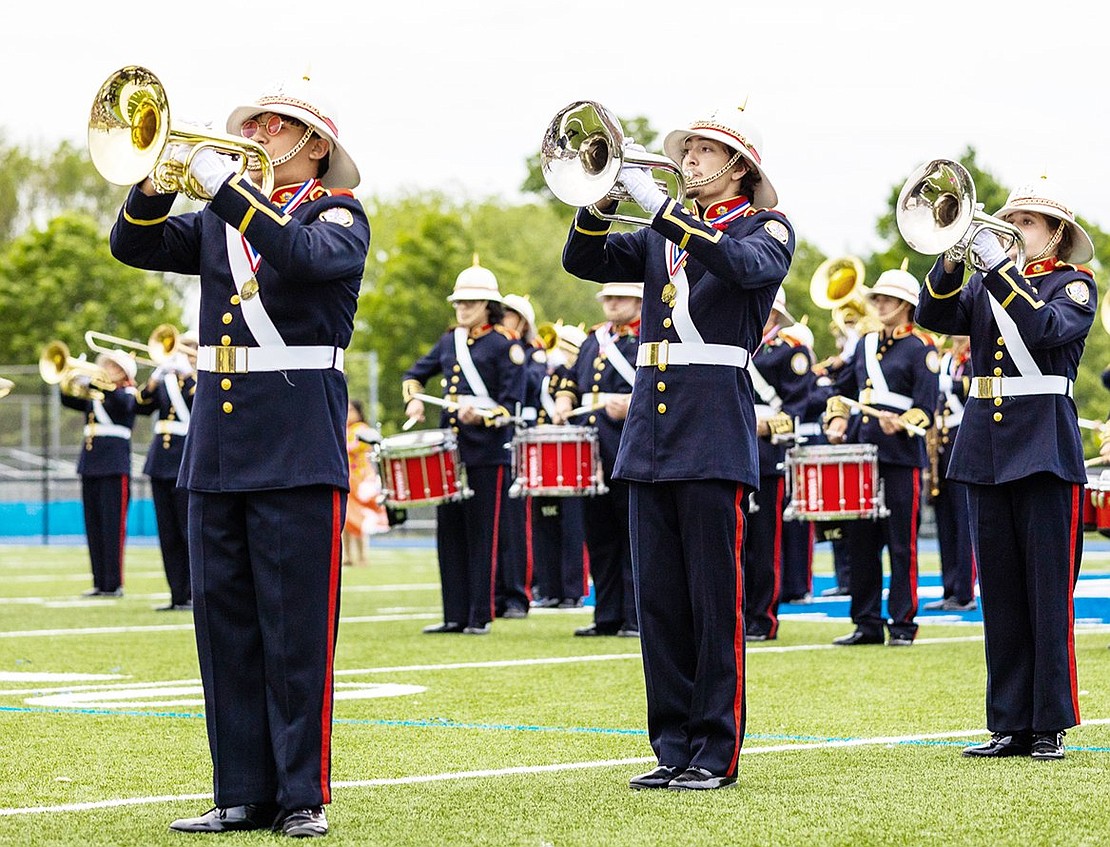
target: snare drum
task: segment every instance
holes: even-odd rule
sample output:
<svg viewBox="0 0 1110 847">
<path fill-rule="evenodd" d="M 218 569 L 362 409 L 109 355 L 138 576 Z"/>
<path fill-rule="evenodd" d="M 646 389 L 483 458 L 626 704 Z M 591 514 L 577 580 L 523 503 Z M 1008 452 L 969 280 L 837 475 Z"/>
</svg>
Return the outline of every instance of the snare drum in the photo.
<svg viewBox="0 0 1110 847">
<path fill-rule="evenodd" d="M 824 521 L 886 517 L 890 513 L 885 504 L 878 468 L 877 446 L 872 444 L 848 444 L 844 445 L 827 445 L 797 446 L 787 451 L 785 463 L 789 502 L 784 514 L 785 519 Z"/>
<path fill-rule="evenodd" d="M 1103 471 L 1096 475 L 1088 470 L 1088 481 L 1085 486 L 1084 509 L 1083 518 L 1085 531 L 1097 530 L 1100 535 L 1110 537 L 1110 471 Z"/>
<path fill-rule="evenodd" d="M 512 443 L 513 484 L 510 488 L 510 496 L 591 496 L 608 492 L 603 480 L 597 431 L 594 427 L 541 424 L 518 432 Z"/>
<path fill-rule="evenodd" d="M 473 493 L 467 486 L 465 468 L 460 460 L 455 433 L 448 429 L 435 429 L 403 433 L 385 438 L 377 447 L 377 456 L 385 501 L 392 506 L 432 505 L 464 499 Z"/>
</svg>

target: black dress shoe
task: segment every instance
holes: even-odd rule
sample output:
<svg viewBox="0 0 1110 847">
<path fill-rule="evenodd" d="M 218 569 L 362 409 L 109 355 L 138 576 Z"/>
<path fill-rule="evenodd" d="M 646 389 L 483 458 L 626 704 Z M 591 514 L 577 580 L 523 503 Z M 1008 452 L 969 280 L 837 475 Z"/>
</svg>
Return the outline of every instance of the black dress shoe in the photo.
<svg viewBox="0 0 1110 847">
<path fill-rule="evenodd" d="M 619 627 L 600 627 L 596 624 L 592 624 L 586 627 L 575 629 L 574 635 L 582 637 L 609 636 L 613 636 L 617 635 L 619 631 Z"/>
<path fill-rule="evenodd" d="M 222 808 L 214 807 L 199 817 L 174 820 L 169 827 L 173 831 L 200 833 L 255 830 L 272 828 L 279 811 L 278 805 L 271 803 L 262 803 Z"/>
<path fill-rule="evenodd" d="M 472 635 L 488 635 L 491 631 L 491 625 L 488 623 L 480 625 L 476 625 L 464 627 L 461 631 L 463 634 Z"/>
<path fill-rule="evenodd" d="M 461 633 L 464 628 L 462 624 L 454 622 L 446 622 L 438 625 L 431 625 L 423 628 L 422 632 L 425 634 Z"/>
<path fill-rule="evenodd" d="M 510 606 L 499 616 L 505 619 L 525 619 L 527 616 L 527 610 L 518 607 Z"/>
<path fill-rule="evenodd" d="M 667 787 L 673 790 L 710 790 L 729 787 L 736 783 L 736 777 L 720 776 L 716 775 L 701 767 L 690 767 L 681 774 L 672 779 Z"/>
<path fill-rule="evenodd" d="M 557 608 L 562 609 L 566 609 L 581 608 L 583 604 L 581 598 L 564 598 L 558 602 Z"/>
<path fill-rule="evenodd" d="M 1036 760 L 1050 760 L 1061 759 L 1065 757 L 1065 750 L 1063 739 L 1065 731 L 1046 733 L 1034 733 L 1031 749 L 1031 757 Z"/>
<path fill-rule="evenodd" d="M 763 642 L 769 640 L 770 637 L 766 634 L 753 632 L 753 633 L 745 633 L 745 642 L 751 643 L 754 642 Z"/>
<path fill-rule="evenodd" d="M 870 634 L 858 629 L 850 634 L 833 640 L 833 644 L 840 646 L 850 646 L 870 644 L 884 644 L 884 639 L 882 633 L 874 634 Z"/>
<path fill-rule="evenodd" d="M 982 757 L 993 758 L 1030 755 L 1032 744 L 1032 735 L 1028 731 L 1012 733 L 993 733 L 990 740 L 982 744 L 968 747 L 961 752 L 964 757 Z"/>
<path fill-rule="evenodd" d="M 639 630 L 634 628 L 621 628 L 616 633 L 616 637 L 627 638 L 639 638 L 640 634 Z"/>
<path fill-rule="evenodd" d="M 645 789 L 659 789 L 666 788 L 673 779 L 684 772 L 685 768 L 681 767 L 661 765 L 650 771 L 636 776 L 630 779 L 629 784 L 630 788 L 638 790 Z"/>
<path fill-rule="evenodd" d="M 534 608 L 558 608 L 561 602 L 558 598 L 541 598 L 533 601 L 531 605 Z"/>
<path fill-rule="evenodd" d="M 826 589 L 821 592 L 821 597 L 850 596 L 850 591 L 845 587 L 835 587 L 833 588 Z"/>
<path fill-rule="evenodd" d="M 317 807 L 307 808 L 283 812 L 273 826 L 275 832 L 279 831 L 286 836 L 293 837 L 319 837 L 328 834 L 328 823 L 322 805 Z"/>
</svg>

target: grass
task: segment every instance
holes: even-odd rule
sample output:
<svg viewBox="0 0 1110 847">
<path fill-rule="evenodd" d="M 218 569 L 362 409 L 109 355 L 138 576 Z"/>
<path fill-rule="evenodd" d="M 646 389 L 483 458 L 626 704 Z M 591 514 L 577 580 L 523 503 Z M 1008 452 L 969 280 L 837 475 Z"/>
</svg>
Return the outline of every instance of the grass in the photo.
<svg viewBox="0 0 1110 847">
<path fill-rule="evenodd" d="M 622 639 L 575 639 L 570 632 L 590 620 L 590 610 L 535 612 L 523 621 L 497 622 L 489 638 L 422 636 L 420 627 L 441 617 L 433 550 L 373 546 L 371 567 L 345 570 L 336 670 L 338 683 L 329 843 L 336 845 L 891 845 L 1090 845 L 1110 843 L 1110 721 L 1110 669 L 1110 631 L 1082 626 L 1076 636 L 1084 726 L 1069 731 L 1067 759 L 1058 762 L 964 760 L 957 753 L 966 742 L 983 738 L 985 674 L 980 626 L 923 621 L 914 648 L 828 649 L 830 639 L 847 631 L 846 622 L 784 618 L 778 641 L 748 648 L 748 730 L 738 787 L 721 793 L 631 792 L 626 779 L 651 765 L 638 643 Z M 0 678 L 0 844 L 71 845 L 180 845 L 191 837 L 167 832 L 168 821 L 208 809 L 211 776 L 189 615 L 151 611 L 168 596 L 156 547 L 128 550 L 126 598 L 94 602 L 77 600 L 89 581 L 86 553 L 79 547 L 0 547 L 0 673 L 111 674 L 120 679 L 68 682 Z M 183 680 L 183 692 L 132 692 L 113 705 L 103 699 L 112 689 Z M 193 837 L 243 845 L 275 842 L 269 832 Z M 417 693 L 367 697 L 386 684 L 418 686 Z M 68 691 L 90 699 L 67 704 L 35 698 Z M 817 567 L 831 570 L 822 551 Z"/>
</svg>

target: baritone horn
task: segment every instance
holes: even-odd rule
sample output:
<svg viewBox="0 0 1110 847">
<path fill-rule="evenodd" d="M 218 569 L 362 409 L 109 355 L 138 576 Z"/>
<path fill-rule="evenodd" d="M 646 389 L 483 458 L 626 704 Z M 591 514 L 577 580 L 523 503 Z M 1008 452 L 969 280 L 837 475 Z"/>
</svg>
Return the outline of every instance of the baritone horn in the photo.
<svg viewBox="0 0 1110 847">
<path fill-rule="evenodd" d="M 162 364 L 172 356 L 179 353 L 193 357 L 197 356 L 197 345 L 184 337 L 173 324 L 161 324 L 154 329 L 148 339 L 147 346 L 149 357 L 158 364 Z"/>
<path fill-rule="evenodd" d="M 642 216 L 600 213 L 595 205 L 607 199 L 618 202 L 634 202 L 632 197 L 617 182 L 622 164 L 636 165 L 673 174 L 677 185 L 675 200 L 681 205 L 685 198 L 685 180 L 677 164 L 666 157 L 630 148 L 631 139 L 625 137 L 619 121 L 607 108 L 593 101 L 577 101 L 561 109 L 548 125 L 541 144 L 540 155 L 542 173 L 547 186 L 557 198 L 568 205 L 587 208 L 601 219 L 639 226 L 650 225 L 652 219 Z M 656 180 L 665 193 L 671 193 L 666 181 Z"/>
<path fill-rule="evenodd" d="M 102 85 L 94 98 L 88 125 L 88 148 L 93 164 L 102 177 L 114 184 L 131 186 L 150 177 L 159 193 L 183 193 L 194 199 L 206 201 L 212 199 L 190 174 L 190 165 L 198 151 L 208 148 L 237 160 L 240 175 L 249 170 L 261 172 L 260 190 L 269 196 L 273 186 L 273 166 L 263 146 L 244 138 L 214 133 L 204 128 L 172 124 L 165 89 L 153 72 L 139 66 L 126 66 L 112 74 Z"/>
<path fill-rule="evenodd" d="M 974 183 L 966 168 L 955 160 L 935 159 L 922 164 L 912 172 L 901 190 L 895 209 L 896 222 L 901 236 L 911 248 L 926 255 L 937 256 L 959 245 L 968 264 L 980 270 L 987 270 L 977 263 L 971 244 L 976 234 L 982 229 L 990 230 L 1000 237 L 1005 252 L 1017 248 L 1017 266 L 1024 267 L 1024 239 L 1019 229 L 1004 221 L 984 213 L 977 202 Z"/>
<path fill-rule="evenodd" d="M 104 392 L 114 390 L 116 386 L 104 368 L 80 358 L 73 358 L 67 345 L 59 340 L 48 342 L 39 359 L 39 369 L 41 377 L 46 384 L 59 385 L 60 390 L 67 395 L 88 399 L 103 400 Z"/>
<path fill-rule="evenodd" d="M 874 318 L 873 312 L 865 296 L 865 267 L 859 257 L 849 256 L 827 258 L 816 270 L 810 281 L 810 297 L 816 307 L 830 311 L 832 325 L 843 334 L 847 333 L 848 328 L 854 326 L 865 318 Z M 872 328 L 869 321 L 867 325 L 868 331 Z"/>
</svg>

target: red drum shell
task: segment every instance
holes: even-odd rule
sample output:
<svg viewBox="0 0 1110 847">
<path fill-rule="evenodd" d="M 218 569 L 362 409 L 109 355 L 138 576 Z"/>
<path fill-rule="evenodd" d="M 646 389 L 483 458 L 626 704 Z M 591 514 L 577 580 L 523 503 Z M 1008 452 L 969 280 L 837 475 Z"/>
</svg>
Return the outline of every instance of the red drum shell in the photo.
<svg viewBox="0 0 1110 847">
<path fill-rule="evenodd" d="M 542 424 L 519 431 L 512 443 L 514 484 L 510 492 L 517 496 L 592 496 L 606 491 L 603 481 L 596 428 L 581 426 L 563 426 Z"/>
<path fill-rule="evenodd" d="M 472 493 L 467 487 L 465 469 L 461 462 L 454 433 L 446 428 L 403 433 L 383 439 L 378 448 L 378 459 L 384 495 L 387 504 L 401 506 L 432 505 L 464 499 Z"/>
<path fill-rule="evenodd" d="M 796 446 L 787 452 L 786 466 L 791 498 L 786 513 L 786 518 L 816 521 L 883 518 L 887 513 L 883 499 L 878 469 L 877 446 L 872 444 Z"/>
</svg>

